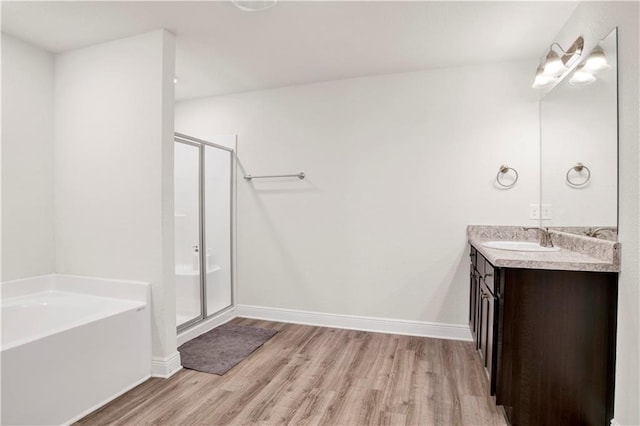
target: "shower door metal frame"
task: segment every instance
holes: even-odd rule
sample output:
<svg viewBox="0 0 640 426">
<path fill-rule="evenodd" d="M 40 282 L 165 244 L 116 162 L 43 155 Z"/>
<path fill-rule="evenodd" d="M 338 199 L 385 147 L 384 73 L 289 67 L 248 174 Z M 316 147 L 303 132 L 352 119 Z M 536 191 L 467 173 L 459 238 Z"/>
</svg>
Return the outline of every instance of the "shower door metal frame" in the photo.
<svg viewBox="0 0 640 426">
<path fill-rule="evenodd" d="M 199 316 L 180 325 L 177 325 L 177 331 L 181 332 L 211 317 L 221 313 L 233 307 L 235 302 L 235 278 L 234 267 L 235 263 L 234 248 L 235 233 L 234 222 L 234 217 L 235 211 L 234 207 L 235 187 L 234 183 L 235 169 L 235 153 L 234 149 L 221 145 L 175 132 L 174 135 L 174 143 L 181 143 L 199 148 L 199 163 L 198 167 L 199 197 L 198 203 L 199 221 L 199 250 L 200 304 L 201 312 Z M 226 151 L 230 153 L 230 194 L 229 205 L 230 221 L 229 225 L 230 243 L 229 247 L 230 289 L 230 305 L 227 306 L 209 315 L 207 313 L 207 296 L 206 281 L 207 269 L 206 265 L 205 210 L 205 187 L 206 185 L 204 171 L 205 171 L 205 147 L 207 146 Z"/>
</svg>

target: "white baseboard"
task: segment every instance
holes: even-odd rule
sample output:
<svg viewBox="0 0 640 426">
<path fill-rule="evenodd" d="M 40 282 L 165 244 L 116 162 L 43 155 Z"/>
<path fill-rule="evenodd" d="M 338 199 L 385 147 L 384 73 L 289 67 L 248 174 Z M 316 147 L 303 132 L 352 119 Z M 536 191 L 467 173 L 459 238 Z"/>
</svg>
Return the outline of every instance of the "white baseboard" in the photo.
<svg viewBox="0 0 640 426">
<path fill-rule="evenodd" d="M 168 378 L 177 372 L 182 369 L 179 352 L 176 351 L 173 355 L 165 358 L 153 358 L 151 365 L 151 377 Z"/>
<path fill-rule="evenodd" d="M 453 340 L 472 341 L 471 333 L 467 325 L 448 324 L 406 320 L 334 314 L 245 305 L 236 305 L 235 316 L 257 319 L 345 329 L 427 337 Z"/>
<path fill-rule="evenodd" d="M 228 322 L 237 316 L 235 307 L 232 307 L 224 311 L 203 321 L 192 327 L 180 332 L 177 337 L 177 345 L 178 347 L 187 342 L 219 326 Z"/>
<path fill-rule="evenodd" d="M 616 419 L 611 419 L 610 425 L 613 426 L 623 426 L 615 420 Z"/>
</svg>

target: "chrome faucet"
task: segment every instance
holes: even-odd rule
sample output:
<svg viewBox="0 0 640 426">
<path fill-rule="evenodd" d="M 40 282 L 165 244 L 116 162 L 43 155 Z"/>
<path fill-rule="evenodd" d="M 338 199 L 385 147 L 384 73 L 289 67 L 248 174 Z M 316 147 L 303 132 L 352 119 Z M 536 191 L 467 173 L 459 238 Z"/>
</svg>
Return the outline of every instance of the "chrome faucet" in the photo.
<svg viewBox="0 0 640 426">
<path fill-rule="evenodd" d="M 617 227 L 608 227 L 604 226 L 606 227 L 598 227 L 593 229 L 589 229 L 586 233 L 586 236 L 593 237 L 598 237 L 601 233 L 603 231 L 610 231 L 617 234 Z"/>
<path fill-rule="evenodd" d="M 534 227 L 523 227 L 522 229 L 525 231 L 534 230 L 538 230 L 540 235 L 540 245 L 543 247 L 553 247 L 553 244 L 549 232 L 548 228 Z"/>
</svg>

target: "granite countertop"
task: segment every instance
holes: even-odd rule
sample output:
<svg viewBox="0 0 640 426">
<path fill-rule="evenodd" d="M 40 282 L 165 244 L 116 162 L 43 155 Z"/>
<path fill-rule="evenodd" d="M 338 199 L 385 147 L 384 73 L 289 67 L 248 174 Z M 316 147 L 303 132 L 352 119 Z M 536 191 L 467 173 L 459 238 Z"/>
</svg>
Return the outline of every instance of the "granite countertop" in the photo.
<svg viewBox="0 0 640 426">
<path fill-rule="evenodd" d="M 607 272 L 620 272 L 620 243 L 613 241 L 602 240 L 558 231 L 550 231 L 551 238 L 555 246 L 561 248 L 557 252 L 531 252 L 502 250 L 485 247 L 481 244 L 486 241 L 504 240 L 521 241 L 538 241 L 537 232 L 532 231 L 526 232 L 520 227 L 470 225 L 467 230 L 469 243 L 473 245 L 493 266 L 500 267 L 534 269 Z"/>
</svg>

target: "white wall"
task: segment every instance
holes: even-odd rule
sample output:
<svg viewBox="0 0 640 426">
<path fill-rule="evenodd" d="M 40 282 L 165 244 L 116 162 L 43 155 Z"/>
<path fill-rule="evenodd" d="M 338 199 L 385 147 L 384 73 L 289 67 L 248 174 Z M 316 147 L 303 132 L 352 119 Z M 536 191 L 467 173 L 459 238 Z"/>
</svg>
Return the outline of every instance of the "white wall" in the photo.
<svg viewBox="0 0 640 426">
<path fill-rule="evenodd" d="M 2 247 L 2 281 L 52 273 L 55 265 L 53 178 L 53 119 L 54 61 L 52 54 L 2 33 Z"/>
<path fill-rule="evenodd" d="M 615 419 L 620 425 L 640 425 L 640 329 L 640 188 L 639 111 L 639 81 L 640 69 L 638 61 L 640 50 L 639 35 L 640 10 L 638 2 L 582 2 L 561 31 L 553 40 L 565 46 L 579 35 L 584 35 L 587 52 L 616 26 L 618 27 L 619 141 L 619 239 L 622 245 L 622 270 L 619 281 L 618 324 L 617 345 Z"/>
<path fill-rule="evenodd" d="M 164 31 L 154 32 L 60 54 L 56 58 L 55 108 L 56 114 L 55 137 L 55 178 L 56 272 L 144 281 L 152 283 L 153 325 L 153 358 L 164 359 L 174 354 L 176 350 L 173 225 L 173 111 L 174 36 Z"/>
<path fill-rule="evenodd" d="M 537 95 L 529 89 L 534 62 L 445 69 L 343 80 L 183 102 L 176 105 L 176 131 L 205 139 L 224 133 L 238 133 L 239 173 L 259 174 L 305 172 L 308 178 L 248 182 L 238 178 L 238 303 L 244 304 L 313 311 L 466 325 L 468 301 L 468 260 L 465 228 L 469 224 L 528 224 L 529 204 L 538 201 L 538 116 Z M 495 177 L 501 163 L 507 163 L 521 173 L 517 187 L 507 191 L 495 188 Z"/>
</svg>

